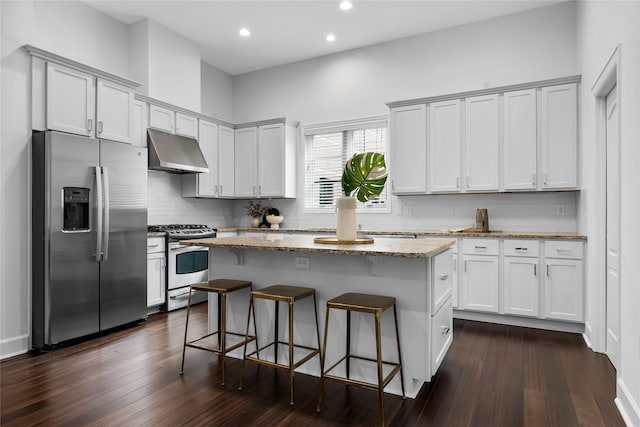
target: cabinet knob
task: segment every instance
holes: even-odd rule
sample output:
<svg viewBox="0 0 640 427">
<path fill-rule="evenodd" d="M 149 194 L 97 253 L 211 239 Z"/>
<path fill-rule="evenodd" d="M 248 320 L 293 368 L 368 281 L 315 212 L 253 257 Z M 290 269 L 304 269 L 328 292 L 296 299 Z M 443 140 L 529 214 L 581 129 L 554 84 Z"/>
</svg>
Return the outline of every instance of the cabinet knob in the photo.
<svg viewBox="0 0 640 427">
<path fill-rule="evenodd" d="M 446 326 L 443 326 L 442 329 L 442 335 L 447 335 L 450 331 L 450 327 Z"/>
</svg>

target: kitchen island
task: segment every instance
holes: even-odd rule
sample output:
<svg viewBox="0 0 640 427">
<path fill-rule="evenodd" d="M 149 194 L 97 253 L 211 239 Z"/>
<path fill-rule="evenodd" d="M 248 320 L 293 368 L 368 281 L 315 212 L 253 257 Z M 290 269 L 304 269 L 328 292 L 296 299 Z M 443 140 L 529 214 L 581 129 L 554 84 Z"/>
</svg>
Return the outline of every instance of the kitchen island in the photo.
<svg viewBox="0 0 640 427">
<path fill-rule="evenodd" d="M 452 341 L 451 264 L 451 240 L 384 238 L 376 239 L 373 244 L 343 245 L 314 243 L 314 235 L 293 236 L 289 235 L 265 234 L 266 235 L 185 240 L 181 244 L 210 247 L 210 278 L 223 278 L 251 280 L 255 290 L 278 283 L 316 288 L 321 336 L 324 330 L 324 314 L 327 300 L 346 292 L 356 292 L 392 296 L 396 298 L 407 397 L 416 396 L 424 382 L 429 381 L 440 365 Z M 374 324 L 372 316 L 357 314 L 352 317 L 352 352 L 369 357 L 375 356 Z M 312 298 L 296 304 L 294 336 L 296 343 L 308 346 L 317 346 L 313 313 Z M 332 311 L 330 326 L 326 367 L 330 365 L 344 354 L 346 327 L 346 317 L 343 312 Z M 245 331 L 248 311 L 248 294 L 228 295 L 227 328 L 232 331 Z M 382 315 L 383 360 L 397 361 L 392 310 L 388 310 Z M 264 344 L 273 324 L 274 304 L 255 304 L 259 336 Z M 370 381 L 376 377 L 375 364 L 351 365 L 351 377 Z M 319 362 L 316 358 L 301 366 L 298 371 L 319 376 Z M 210 296 L 209 313 L 209 326 L 212 331 L 217 327 L 215 296 Z M 397 375 L 384 391 L 401 394 L 400 381 Z M 280 310 L 280 329 L 286 324 L 283 314 L 287 310 Z M 235 356 L 241 357 L 241 351 L 236 351 Z"/>
</svg>

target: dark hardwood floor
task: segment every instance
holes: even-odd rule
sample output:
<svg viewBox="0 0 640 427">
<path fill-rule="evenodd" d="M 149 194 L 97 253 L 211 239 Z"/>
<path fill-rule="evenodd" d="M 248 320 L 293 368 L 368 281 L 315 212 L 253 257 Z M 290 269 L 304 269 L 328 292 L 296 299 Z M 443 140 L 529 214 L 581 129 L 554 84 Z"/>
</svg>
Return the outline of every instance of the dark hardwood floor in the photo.
<svg viewBox="0 0 640 427">
<path fill-rule="evenodd" d="M 184 377 L 179 375 L 185 315 L 185 309 L 176 312 L 152 315 L 144 324 L 85 342 L 36 355 L 23 355 L 1 362 L 1 426 L 43 425 L 166 426 L 288 426 L 375 425 L 379 423 L 376 392 L 327 382 L 322 413 L 316 413 L 318 378 L 296 373 L 295 407 L 289 405 L 287 372 L 248 364 L 244 391 L 237 391 L 240 362 L 232 360 L 227 365 L 227 387 L 221 387 L 217 358 L 213 353 L 188 348 Z M 589 350 L 579 335 L 466 321 L 455 321 L 453 345 L 433 382 L 425 385 L 416 399 L 403 400 L 393 395 L 385 396 L 386 424 L 397 426 L 624 426 L 613 401 L 615 396 L 615 372 L 605 356 Z M 206 330 L 206 304 L 199 304 L 191 317 L 194 334 Z"/>
</svg>

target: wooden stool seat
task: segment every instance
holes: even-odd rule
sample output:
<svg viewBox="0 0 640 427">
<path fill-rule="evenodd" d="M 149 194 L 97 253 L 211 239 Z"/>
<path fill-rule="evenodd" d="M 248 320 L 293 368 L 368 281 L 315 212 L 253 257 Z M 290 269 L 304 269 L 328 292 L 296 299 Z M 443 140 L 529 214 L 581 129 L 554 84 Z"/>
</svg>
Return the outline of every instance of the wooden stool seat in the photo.
<svg viewBox="0 0 640 427">
<path fill-rule="evenodd" d="M 404 381 L 400 343 L 396 309 L 396 301 L 395 297 L 357 293 L 346 293 L 327 301 L 326 308 L 325 328 L 321 361 L 321 374 L 319 395 L 317 411 L 321 410 L 324 386 L 324 379 L 330 379 L 348 385 L 354 385 L 379 391 L 379 405 L 381 425 L 384 425 L 384 389 L 399 371 L 403 398 L 405 398 Z M 351 311 L 375 315 L 375 324 L 376 358 L 365 357 L 351 353 Z M 329 314 L 331 309 L 345 310 L 347 315 L 346 334 L 346 354 L 325 371 L 327 348 L 327 340 L 329 328 Z M 398 362 L 384 361 L 382 355 L 382 344 L 380 319 L 383 312 L 390 308 L 393 308 L 398 358 Z M 377 383 L 368 382 L 350 378 L 350 366 L 351 358 L 376 363 L 377 367 Z M 346 365 L 346 376 L 342 376 L 331 374 L 334 369 L 343 363 Z M 383 374 L 383 365 L 390 366 L 391 370 L 385 377 Z"/>
<path fill-rule="evenodd" d="M 227 294 L 247 288 L 251 291 L 252 285 L 251 281 L 228 279 L 213 279 L 203 283 L 197 283 L 190 286 L 186 317 L 181 369 L 180 374 L 182 375 L 184 370 L 185 352 L 187 347 L 195 348 L 208 351 L 215 353 L 219 356 L 222 372 L 222 380 L 221 385 L 225 385 L 225 366 L 226 354 L 250 342 L 256 340 L 256 336 L 250 336 L 237 332 L 233 332 L 227 331 L 226 322 L 226 300 Z M 200 291 L 217 294 L 217 330 L 213 332 L 190 341 L 187 340 L 192 291 Z M 241 337 L 243 340 L 227 347 L 227 336 L 232 336 Z M 217 346 L 215 347 L 207 343 L 207 338 L 217 335 Z"/>
<path fill-rule="evenodd" d="M 276 368 L 289 370 L 290 394 L 290 405 L 293 405 L 293 390 L 295 369 L 315 356 L 320 354 L 320 336 L 318 322 L 316 295 L 315 289 L 304 287 L 288 285 L 274 285 L 251 292 L 249 313 L 247 320 L 246 336 L 248 340 L 250 321 L 253 312 L 254 328 L 256 339 L 256 350 L 247 355 L 246 345 L 241 367 L 241 377 L 239 391 L 243 386 L 245 360 Z M 316 331 L 318 347 L 310 347 L 294 343 L 294 303 L 309 296 L 313 297 Z M 258 346 L 255 314 L 253 310 L 255 299 L 275 301 L 274 329 L 274 340 L 262 347 Z M 288 342 L 279 340 L 279 302 L 288 303 Z M 288 350 L 288 363 L 280 363 L 278 356 L 278 345 L 286 345 Z M 260 352 L 273 346 L 273 360 L 260 357 Z M 294 361 L 294 349 L 305 350 L 306 354 L 297 361 Z"/>
</svg>

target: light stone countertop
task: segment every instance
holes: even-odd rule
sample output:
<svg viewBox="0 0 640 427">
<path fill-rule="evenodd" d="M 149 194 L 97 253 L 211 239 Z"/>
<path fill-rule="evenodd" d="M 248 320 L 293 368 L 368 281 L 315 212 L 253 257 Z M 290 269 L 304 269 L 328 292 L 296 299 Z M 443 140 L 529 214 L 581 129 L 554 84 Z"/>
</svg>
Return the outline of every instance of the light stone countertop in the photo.
<svg viewBox="0 0 640 427">
<path fill-rule="evenodd" d="M 417 239 L 387 238 L 375 239 L 373 244 L 322 244 L 314 243 L 314 235 L 280 235 L 273 233 L 266 233 L 262 235 L 258 235 L 184 240 L 179 242 L 184 245 L 253 250 L 266 250 L 308 253 L 321 253 L 366 256 L 382 256 L 412 258 L 427 258 L 439 254 L 454 244 L 454 240 Z"/>
<path fill-rule="evenodd" d="M 587 236 L 582 234 L 571 232 L 544 232 L 522 231 L 497 231 L 483 232 L 466 229 L 464 231 L 444 230 L 358 230 L 358 236 L 370 236 L 383 235 L 387 236 L 442 237 L 450 237 L 454 238 L 461 237 L 507 238 L 524 239 L 550 239 L 573 240 L 587 240 Z M 269 234 L 286 233 L 314 233 L 331 234 L 335 235 L 335 229 L 323 228 L 284 228 L 276 229 L 243 227 L 214 227 L 220 232 L 245 232 L 249 231 L 253 232 Z"/>
</svg>

